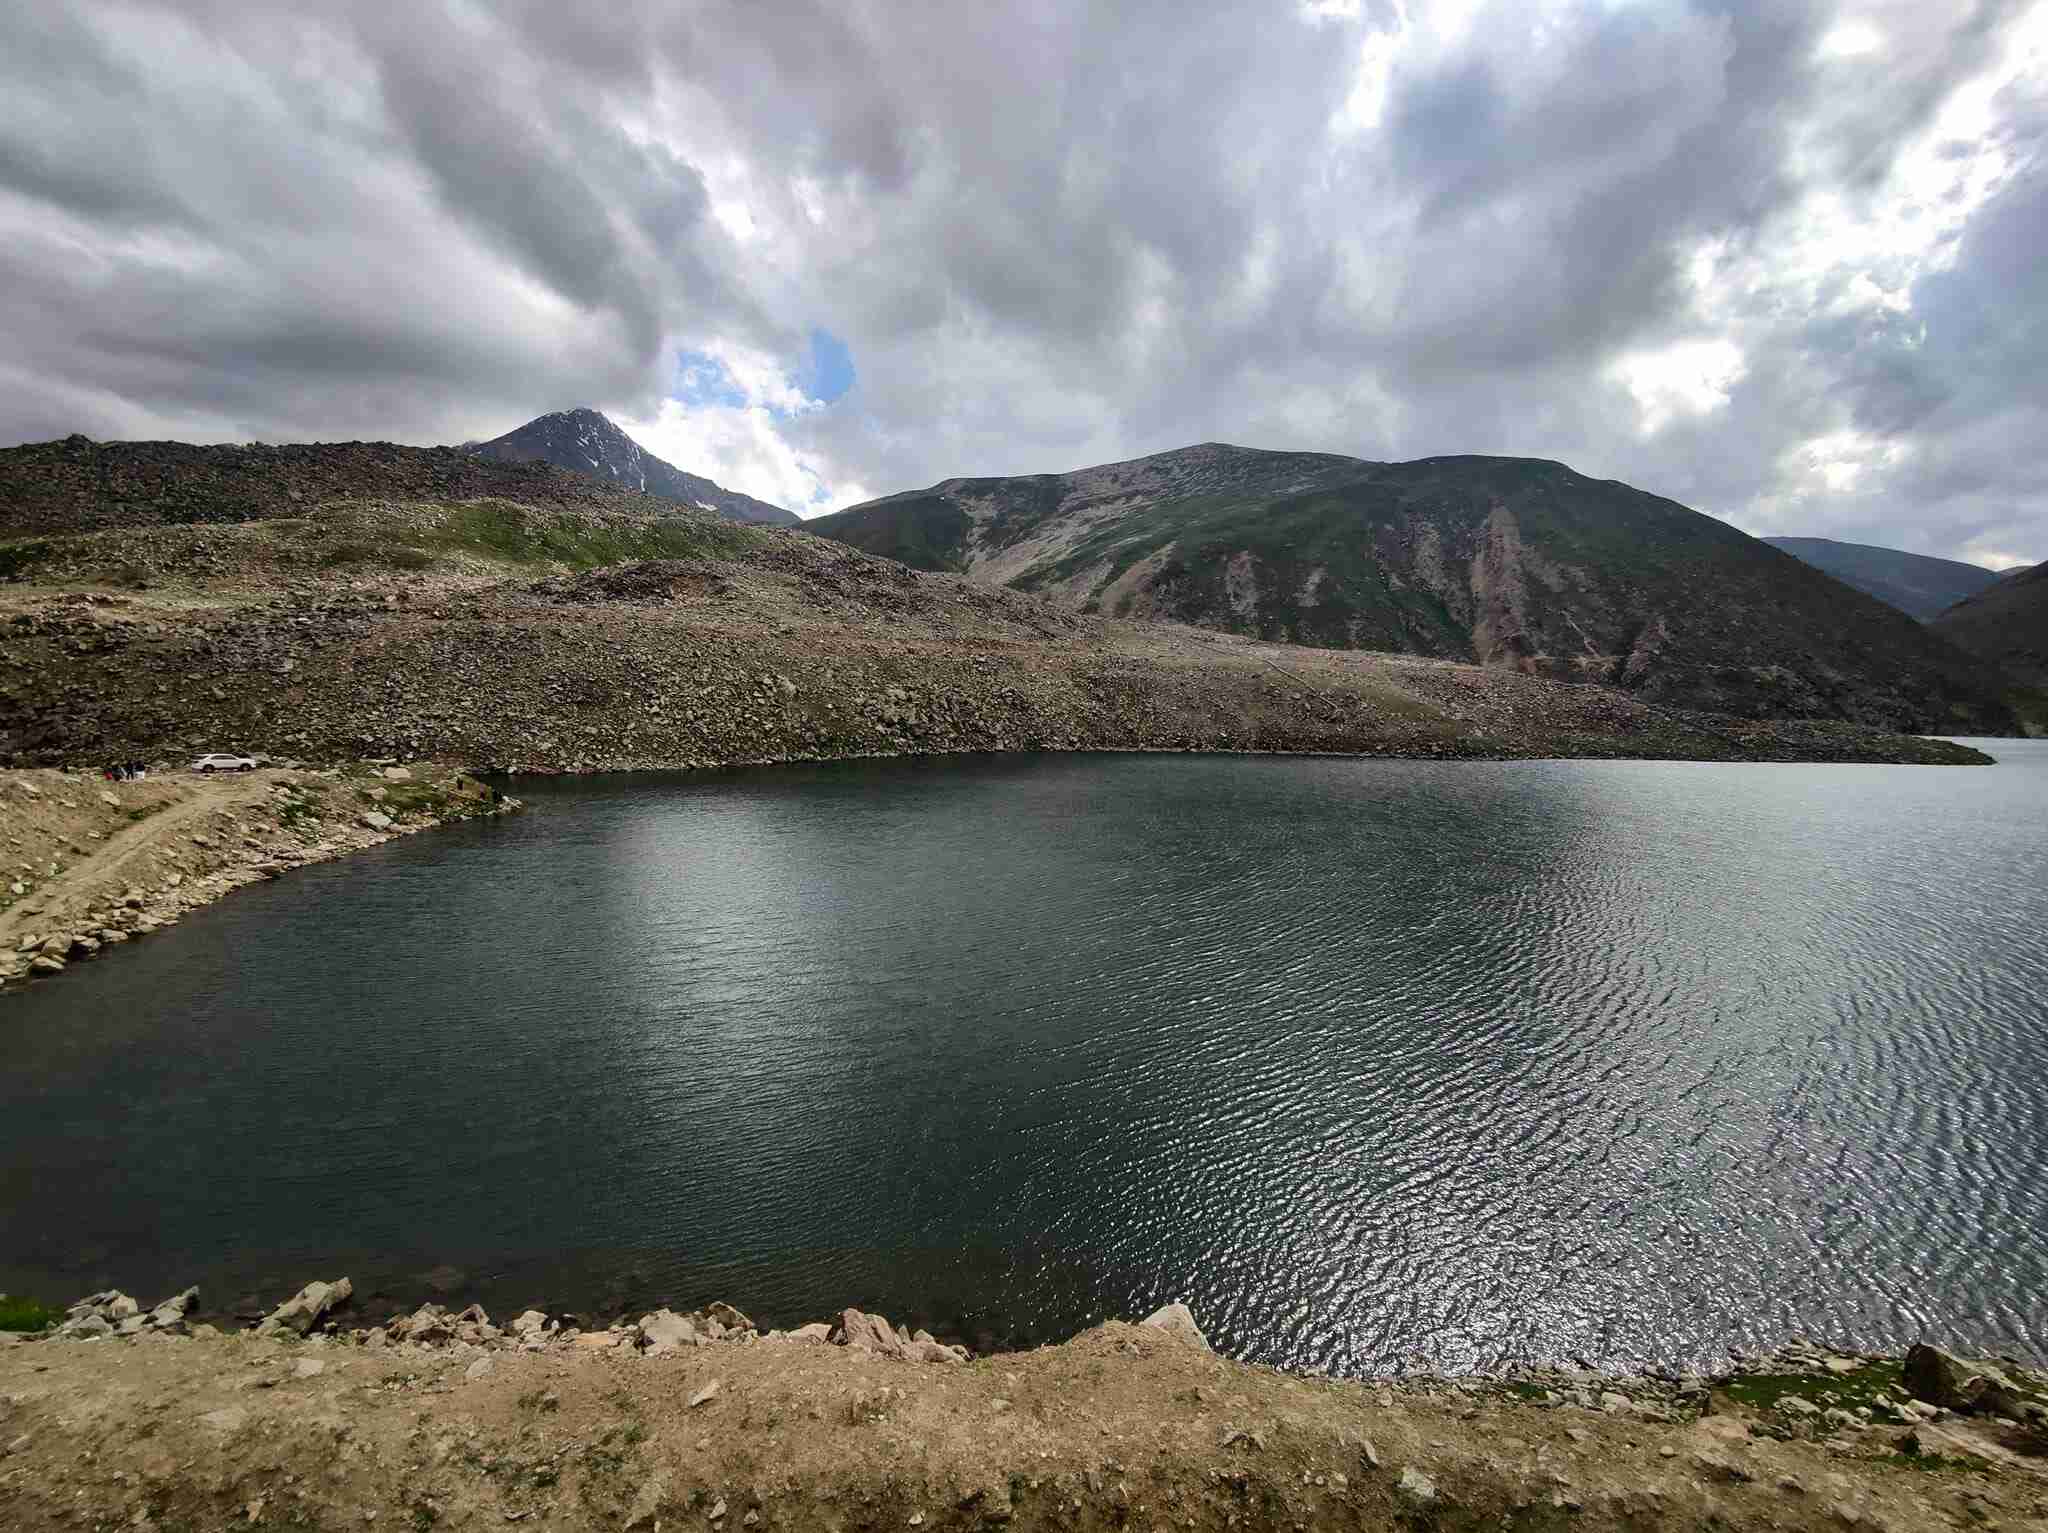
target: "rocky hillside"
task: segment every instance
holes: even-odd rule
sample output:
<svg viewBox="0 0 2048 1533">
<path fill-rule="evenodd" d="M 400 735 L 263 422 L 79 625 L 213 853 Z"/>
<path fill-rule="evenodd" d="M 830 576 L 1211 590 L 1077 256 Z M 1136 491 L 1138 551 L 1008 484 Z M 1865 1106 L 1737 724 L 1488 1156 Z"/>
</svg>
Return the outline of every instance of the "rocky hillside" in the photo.
<svg viewBox="0 0 2048 1533">
<path fill-rule="evenodd" d="M 453 501 L 498 497 L 538 509 L 644 517 L 674 517 L 674 503 L 622 485 L 535 461 L 507 462 L 451 448 L 420 448 L 377 442 L 270 445 L 197 445 L 174 442 L 99 442 L 76 436 L 0 450 L 0 542 L 35 534 L 192 524 L 229 524 L 297 517 L 329 502 L 364 499 L 404 502 Z"/>
<path fill-rule="evenodd" d="M 1920 555 L 1878 546 L 1842 542 L 1826 538 L 1778 536 L 1761 540 L 1826 572 L 1838 580 L 1924 621 L 1999 582 L 1998 572 L 1972 564 Z"/>
<path fill-rule="evenodd" d="M 1997 667 L 2011 681 L 2014 705 L 2038 732 L 2048 732 L 2048 561 L 2036 566 L 2012 572 L 1984 591 L 1939 615 L 1930 626 L 1948 642 Z"/>
<path fill-rule="evenodd" d="M 1593 481 L 1553 461 L 1455 456 L 1402 464 L 1207 445 L 1072 473 L 999 479 L 956 479 L 808 522 L 805 530 L 924 568 L 1057 597 L 1085 613 L 1173 620 L 1282 642 L 1453 658 L 1552 679 L 1612 683 L 1643 699 L 1749 717 L 1833 718 L 1928 732 L 2008 733 L 2018 726 L 1979 665 L 1900 612 L 1712 518 L 1613 481 Z"/>
<path fill-rule="evenodd" d="M 0 542 L 0 762 L 60 766 L 233 748 L 316 762 L 399 756 L 523 770 L 672 767 L 910 753 L 1050 749 L 1297 750 L 1419 756 L 1562 756 L 1963 762 L 1983 759 L 1946 744 L 1826 722 L 1748 722 L 1672 709 L 1615 691 L 1454 662 L 1284 646 L 1175 625 L 1091 617 L 1039 596 L 919 571 L 805 534 L 692 516 L 612 516 L 481 502 L 340 502 L 275 522 L 141 528 Z"/>
<path fill-rule="evenodd" d="M 486 458 L 511 463 L 544 462 L 569 471 L 609 480 L 621 486 L 740 521 L 774 525 L 797 525 L 801 519 L 788 510 L 724 488 L 705 478 L 685 472 L 646 451 L 604 415 L 586 407 L 544 415 L 507 434 L 464 449 Z"/>
</svg>

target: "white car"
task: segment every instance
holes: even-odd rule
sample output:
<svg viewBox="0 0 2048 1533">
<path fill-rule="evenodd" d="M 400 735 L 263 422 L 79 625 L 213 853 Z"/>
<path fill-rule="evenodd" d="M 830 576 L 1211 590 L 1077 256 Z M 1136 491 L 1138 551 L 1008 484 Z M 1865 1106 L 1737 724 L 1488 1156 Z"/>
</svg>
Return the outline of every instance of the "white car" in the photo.
<svg viewBox="0 0 2048 1533">
<path fill-rule="evenodd" d="M 254 771 L 258 764 L 253 758 L 231 754 L 215 753 L 202 756 L 192 763 L 191 770 L 201 773 L 210 773 L 220 771 Z"/>
</svg>

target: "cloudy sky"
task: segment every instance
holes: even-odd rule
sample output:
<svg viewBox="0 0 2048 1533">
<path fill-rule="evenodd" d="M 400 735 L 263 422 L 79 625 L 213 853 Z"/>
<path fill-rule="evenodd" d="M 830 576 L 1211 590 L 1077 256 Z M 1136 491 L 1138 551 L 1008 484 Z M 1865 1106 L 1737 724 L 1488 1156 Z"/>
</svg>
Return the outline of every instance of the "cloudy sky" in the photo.
<svg viewBox="0 0 2048 1533">
<path fill-rule="evenodd" d="M 462 441 L 571 404 L 595 404 L 676 464 L 809 513 L 956 474 L 1052 471 L 1210 440 L 1394 458 L 1469 451 L 1546 456 L 1672 496 L 1755 531 L 1830 535 L 2003 564 L 2048 556 L 2048 0 L 1444 0 L 1141 0 L 996 6 L 945 0 L 516 0 L 53 2 L 0 11 L 0 443 L 58 436 Z"/>
</svg>

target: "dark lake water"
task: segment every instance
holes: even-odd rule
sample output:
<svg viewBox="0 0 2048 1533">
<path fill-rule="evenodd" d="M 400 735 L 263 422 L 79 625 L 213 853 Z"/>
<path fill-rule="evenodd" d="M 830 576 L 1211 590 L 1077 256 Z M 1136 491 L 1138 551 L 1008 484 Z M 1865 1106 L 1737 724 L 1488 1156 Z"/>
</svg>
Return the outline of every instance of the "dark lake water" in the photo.
<svg viewBox="0 0 2048 1533">
<path fill-rule="evenodd" d="M 518 783 L 528 816 L 420 836 L 267 884 L 0 1005 L 0 1287 L 61 1300 L 112 1283 L 151 1299 L 193 1281 L 221 1308 L 347 1272 L 375 1306 L 427 1297 L 429 1272 L 455 1297 L 600 1314 L 728 1298 L 767 1323 L 803 1323 L 852 1303 L 987 1346 L 1041 1341 L 1183 1297 L 1227 1352 L 1344 1372 L 1561 1359 L 1681 1363 L 1796 1333 L 1875 1346 L 1933 1333 L 1972 1346 L 2048 1352 L 2048 742 L 1993 742 L 1995 769 L 1060 756 Z"/>
</svg>

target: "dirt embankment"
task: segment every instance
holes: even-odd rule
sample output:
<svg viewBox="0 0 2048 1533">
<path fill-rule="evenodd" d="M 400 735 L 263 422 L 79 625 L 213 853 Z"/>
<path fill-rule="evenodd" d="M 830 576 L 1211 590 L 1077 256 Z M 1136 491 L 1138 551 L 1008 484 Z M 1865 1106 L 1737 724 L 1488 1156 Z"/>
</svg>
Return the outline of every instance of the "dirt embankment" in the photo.
<svg viewBox="0 0 2048 1533">
<path fill-rule="evenodd" d="M 241 886 L 457 818 L 505 812 L 519 804 L 447 764 L 417 762 L 405 766 L 362 763 L 329 770 L 266 769 L 245 773 L 166 772 L 133 782 L 33 768 L 0 773 L 0 984 L 50 974 L 159 929 Z"/>
<path fill-rule="evenodd" d="M 231 1527 L 640 1529 L 1672 1529 L 1881 1530 L 2048 1529 L 2048 1442 L 2028 1420 L 2043 1380 L 2017 1369 L 1992 1377 L 1942 1354 L 1878 1360 L 1800 1346 L 1704 1380 L 1557 1374 L 1510 1379 L 1334 1381 L 1239 1364 L 1212 1354 L 1184 1310 L 1136 1326 L 1112 1321 L 1054 1348 L 961 1361 L 855 1311 L 796 1332 L 760 1334 L 729 1305 L 686 1318 L 663 1311 L 618 1329 L 578 1333 L 535 1311 L 499 1328 L 478 1310 L 424 1309 L 370 1332 L 328 1332 L 336 1285 L 314 1284 L 253 1334 L 185 1333 L 182 1296 L 150 1313 L 108 1294 L 76 1326 L 97 1338 L 0 1342 L 0 1524 L 12 1530 L 121 1527 L 151 1533 Z"/>
<path fill-rule="evenodd" d="M 736 527 L 661 530 L 664 539 L 719 539 L 705 557 L 657 557 L 549 576 L 553 552 L 606 560 L 656 534 L 586 518 L 462 506 L 352 509 L 342 538 L 317 520 L 97 534 L 69 539 L 0 590 L 0 759 L 40 765 L 231 747 L 311 760 L 433 756 L 481 767 L 552 771 L 701 766 L 898 754 L 1052 749 L 1295 751 L 1415 756 L 1954 762 L 1985 759 L 1950 745 L 1823 721 L 1738 719 L 1658 707 L 1615 690 L 1436 660 L 1266 643 L 1177 626 L 1086 618 L 1047 600 L 926 573 L 806 535 Z M 319 567 L 338 551 L 356 563 Z"/>
</svg>

